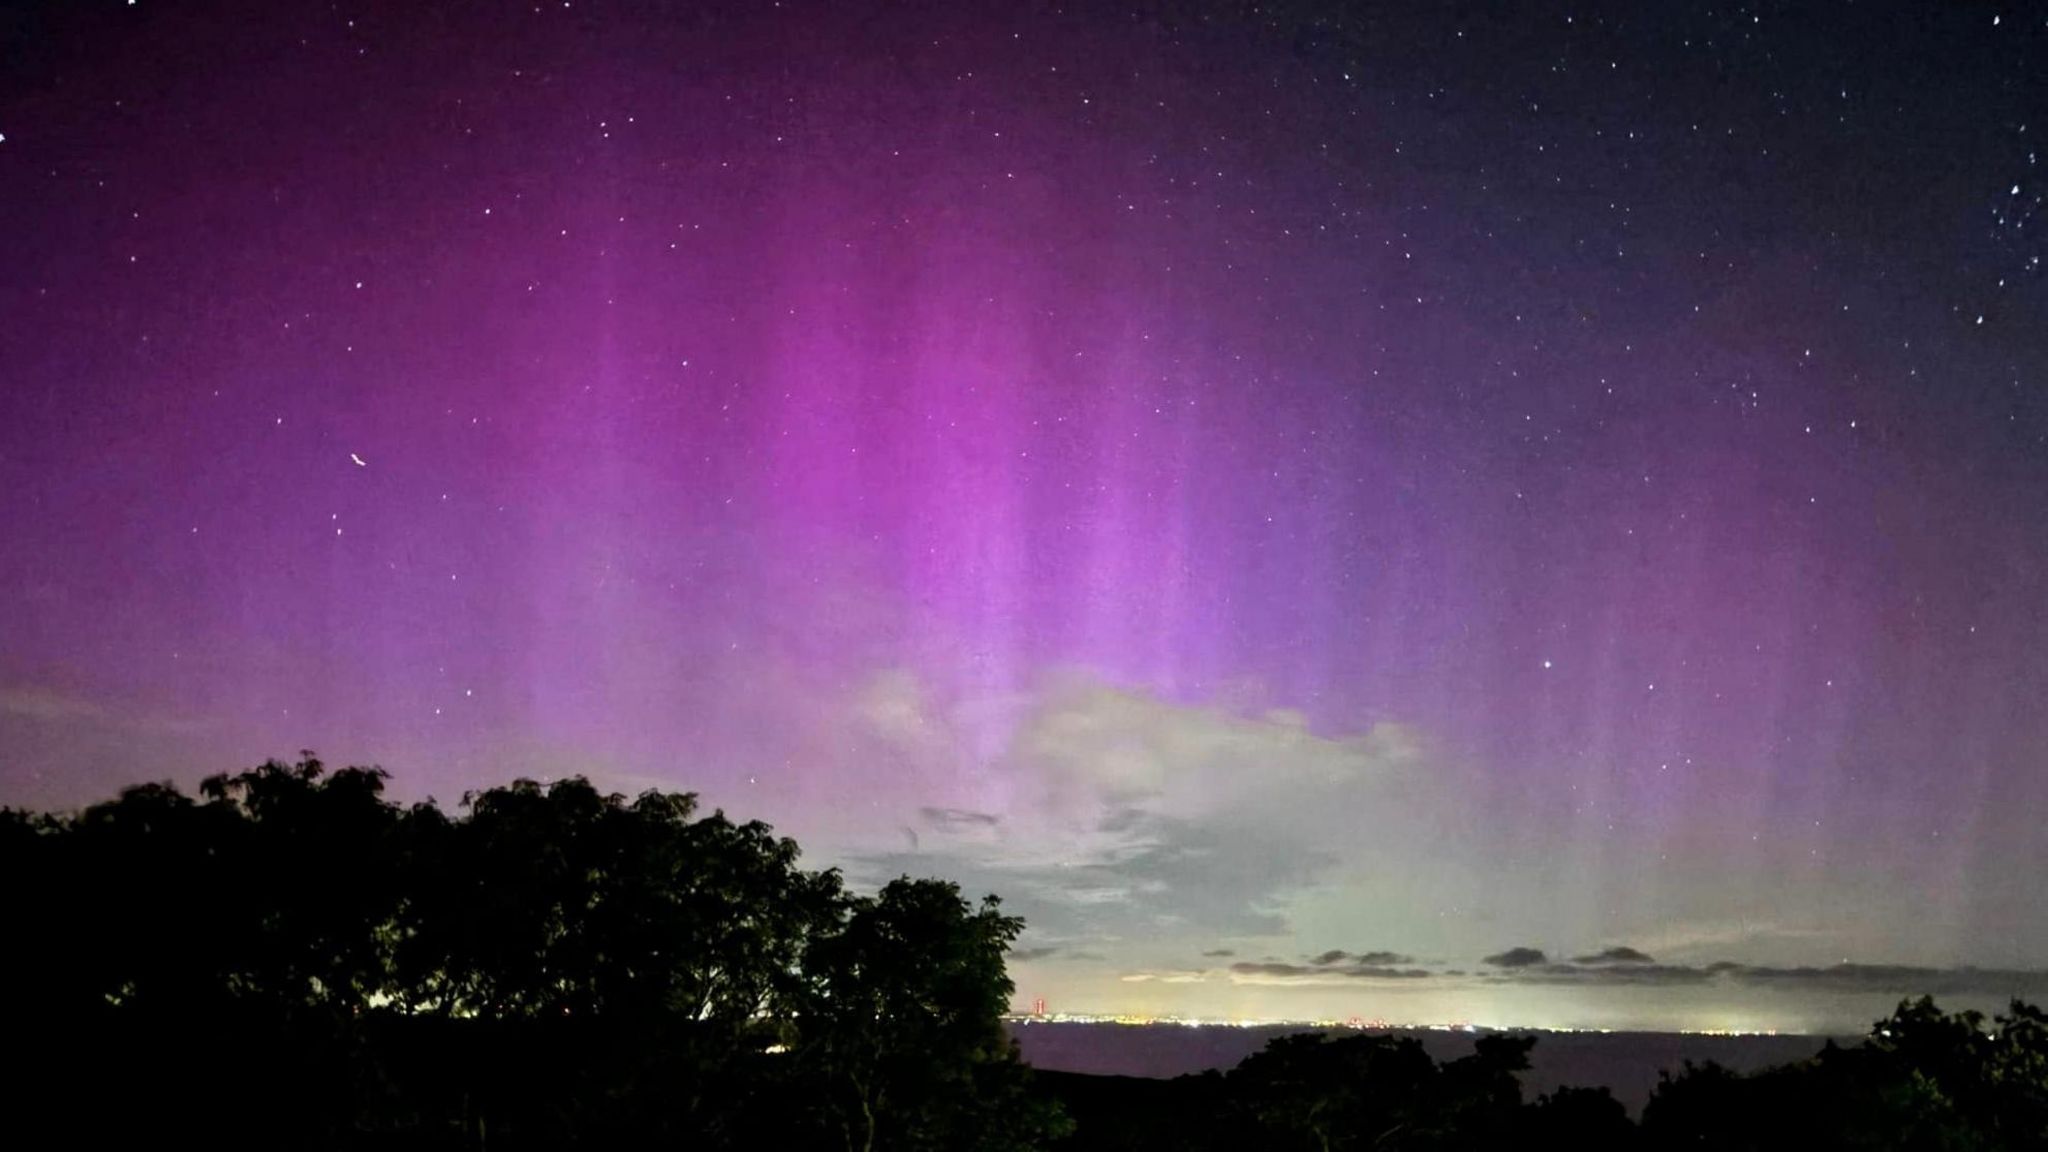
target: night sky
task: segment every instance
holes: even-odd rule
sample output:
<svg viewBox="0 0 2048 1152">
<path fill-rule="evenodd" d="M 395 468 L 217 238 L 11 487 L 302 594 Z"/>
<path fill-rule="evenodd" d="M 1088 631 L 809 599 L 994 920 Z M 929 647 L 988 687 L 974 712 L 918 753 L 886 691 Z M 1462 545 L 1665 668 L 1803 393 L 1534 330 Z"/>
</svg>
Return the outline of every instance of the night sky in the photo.
<svg viewBox="0 0 2048 1152">
<path fill-rule="evenodd" d="M 1020 994 L 1059 1009 L 1539 1024 L 1860 1027 L 1908 990 L 1988 1004 L 2048 985 L 2048 475 L 2047 18 L 2027 4 L 1135 5 L 0 0 L 0 803 L 61 808 L 297 753 L 386 767 L 401 800 L 581 772 L 609 790 L 682 789 L 786 833 L 863 884 L 907 871 L 997 892 L 1032 924 L 1011 967 Z"/>
</svg>

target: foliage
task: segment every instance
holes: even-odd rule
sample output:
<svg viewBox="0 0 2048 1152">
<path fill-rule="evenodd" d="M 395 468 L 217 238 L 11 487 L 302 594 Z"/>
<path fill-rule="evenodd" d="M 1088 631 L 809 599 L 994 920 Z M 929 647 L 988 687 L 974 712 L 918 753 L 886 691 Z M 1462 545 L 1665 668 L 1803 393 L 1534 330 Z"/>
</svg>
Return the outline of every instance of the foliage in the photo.
<svg viewBox="0 0 2048 1152">
<path fill-rule="evenodd" d="M 796 845 L 763 825 L 698 814 L 692 794 L 650 792 L 630 801 L 575 778 L 545 785 L 527 779 L 466 796 L 460 813 L 391 804 L 378 769 L 329 770 L 312 756 L 204 781 L 195 799 L 168 785 L 143 785 L 74 815 L 0 814 L 0 864 L 10 878 L 21 945 L 0 950 L 0 976 L 30 995 L 12 1035 L 44 1058 L 15 1088 L 74 1143 L 111 1145 L 176 1136 L 264 1147 L 612 1147 L 667 1143 L 709 1148 L 774 1145 L 792 1148 L 1029 1148 L 1061 1130 L 1056 1110 L 1035 1095 L 998 1019 L 1011 991 L 1002 958 L 1022 926 L 990 900 L 971 910 L 951 884 L 901 879 L 871 898 L 846 893 L 836 872 L 802 870 Z M 107 1092 L 121 1108 L 92 1107 Z"/>
<path fill-rule="evenodd" d="M 1876 1023 L 1865 1042 L 1849 1049 L 1830 1044 L 1813 1059 L 1741 1077 L 1715 1065 L 1689 1066 L 1678 1076 L 1665 1078 L 1646 1108 L 1642 1130 L 1655 1146 L 1744 1149 L 1828 1147 L 1848 1149 L 2007 1150 L 2048 1148 L 2048 1033 L 2041 1010 L 2017 1001 L 1989 1027 L 1977 1011 L 1943 1014 L 1929 998 L 1901 1003 L 1891 1016 Z"/>
<path fill-rule="evenodd" d="M 1234 1103 L 1235 1123 L 1245 1138 L 1274 1149 L 1406 1149 L 1472 1147 L 1500 1139 L 1512 1131 L 1521 1099 L 1516 1072 L 1525 1069 L 1532 1039 L 1502 1035 L 1482 1037 L 1472 1055 L 1439 1066 L 1413 1037 L 1368 1034 L 1334 1038 L 1318 1033 L 1278 1038 L 1239 1065 L 1225 1079 L 1224 1089 Z"/>
<path fill-rule="evenodd" d="M 873 899 L 855 899 L 849 917 L 817 941 L 805 968 L 806 994 L 796 1029 L 802 1040 L 799 1063 L 826 1087 L 818 1106 L 841 1132 L 847 1149 L 1007 1150 L 1032 1147 L 1060 1131 L 1059 1119 L 1024 1091 L 1023 1069 L 1000 1019 L 1012 991 L 1002 957 L 1023 927 L 1021 919 L 1004 915 L 993 895 L 972 909 L 951 882 L 905 878 L 891 882 Z"/>
</svg>

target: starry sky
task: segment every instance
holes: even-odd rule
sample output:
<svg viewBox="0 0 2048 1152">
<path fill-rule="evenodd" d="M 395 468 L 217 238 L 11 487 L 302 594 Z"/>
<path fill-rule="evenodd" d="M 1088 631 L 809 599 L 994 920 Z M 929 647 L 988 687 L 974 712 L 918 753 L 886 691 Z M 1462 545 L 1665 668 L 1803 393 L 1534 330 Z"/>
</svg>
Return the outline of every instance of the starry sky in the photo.
<svg viewBox="0 0 2048 1152">
<path fill-rule="evenodd" d="M 2048 497 L 2048 170 L 2034 154 L 2048 128 L 2048 20 L 2024 4 L 1048 4 L 0 0 L 0 803 L 58 809 L 314 748 L 329 762 L 382 764 L 403 800 L 579 772 L 614 790 L 681 789 L 774 826 L 863 884 L 908 871 L 997 892 L 1031 921 L 1011 973 L 1054 1010 L 1642 1026 L 1859 1027 L 1908 990 L 1985 1003 L 2048 992 Z"/>
</svg>

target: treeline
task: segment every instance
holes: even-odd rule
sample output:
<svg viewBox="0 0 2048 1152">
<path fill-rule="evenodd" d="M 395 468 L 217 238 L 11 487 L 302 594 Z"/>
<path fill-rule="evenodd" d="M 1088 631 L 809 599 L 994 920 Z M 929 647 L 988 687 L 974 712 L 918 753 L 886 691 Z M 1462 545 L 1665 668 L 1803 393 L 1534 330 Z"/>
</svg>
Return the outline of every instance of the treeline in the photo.
<svg viewBox="0 0 2048 1152">
<path fill-rule="evenodd" d="M 1066 1129 L 1057 1106 L 1033 1091 L 1000 1020 L 1012 990 L 1002 958 L 1022 926 L 989 898 L 973 906 L 948 882 L 900 879 L 870 898 L 847 892 L 836 872 L 801 869 L 796 845 L 763 825 L 698 814 L 691 794 L 604 795 L 584 780 L 515 783 L 466 796 L 459 814 L 386 800 L 381 770 L 327 770 L 310 756 L 204 781 L 196 798 L 167 785 L 143 785 L 74 815 L 7 812 L 0 821 L 0 874 L 7 876 L 9 938 L 0 959 L 9 1005 L 9 1143 L 34 1132 L 53 1146 L 340 1148 L 687 1148 L 998 1149 L 1040 1147 Z"/>
<path fill-rule="evenodd" d="M 1077 1152 L 1134 1152 L 1138 1150 L 1314 1152 L 1529 1147 L 1599 1151 L 1709 1149 L 1719 1152 L 1811 1152 L 1822 1149 L 2000 1152 L 2048 1148 L 2048 1015 L 2022 1002 L 1989 1022 L 1976 1012 L 1946 1014 L 1925 998 L 1903 1004 L 1859 1045 L 1828 1044 L 1815 1058 L 1746 1075 L 1707 1063 L 1665 1075 L 1636 1123 L 1606 1089 L 1567 1087 L 1526 1102 L 1516 1074 L 1526 1069 L 1534 1037 L 1493 1034 L 1479 1038 L 1471 1055 L 1438 1064 L 1413 1036 L 1304 1034 L 1278 1038 L 1230 1071 L 1162 1081 L 1040 1073 L 1046 1088 L 1063 1100 L 1077 1127 L 1062 1147 Z"/>
<path fill-rule="evenodd" d="M 1285 1036 L 1228 1072 L 1164 1081 L 1029 1072 L 999 1020 L 1012 992 L 1003 957 L 1023 926 L 991 897 L 973 905 L 945 881 L 900 879 L 870 897 L 847 892 L 836 872 L 801 869 L 796 846 L 764 825 L 699 814 L 690 794 L 604 795 L 583 780 L 514 784 L 468 795 L 458 812 L 389 802 L 380 770 L 327 770 L 310 757 L 205 780 L 195 798 L 167 785 L 145 785 L 72 815 L 0 812 L 0 876 L 6 877 L 4 1133 L 9 1146 L 330 1149 L 748 1148 L 997 1152 L 1028 1149 L 1322 1152 L 1486 1148 L 1515 1144 L 1583 1149 L 1921 1149 L 1954 1152 L 2048 1149 L 2048 1016 L 2021 1002 L 1994 1020 L 1906 1002 L 1861 1044 L 1755 1074 L 1690 1065 L 1658 1086 L 1638 1123 L 1603 1089 L 1567 1089 L 1526 1101 L 1519 1081 L 1534 1039 L 1490 1034 L 1467 1057 L 1438 1063 L 1413 1038 L 1370 1034 Z"/>
</svg>

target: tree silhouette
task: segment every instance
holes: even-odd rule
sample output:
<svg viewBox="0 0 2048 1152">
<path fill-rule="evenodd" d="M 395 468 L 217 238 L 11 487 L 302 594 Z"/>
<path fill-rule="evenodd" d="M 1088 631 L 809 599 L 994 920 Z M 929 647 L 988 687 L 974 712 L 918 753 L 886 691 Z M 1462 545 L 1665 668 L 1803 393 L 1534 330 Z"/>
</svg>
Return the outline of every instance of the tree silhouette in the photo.
<svg viewBox="0 0 2048 1152">
<path fill-rule="evenodd" d="M 1717 1066 L 1691 1066 L 1660 1084 L 1644 1112 L 1643 1134 L 1655 1144 L 1723 1149 L 1766 1149 L 1822 1146 L 1849 1149 L 2048 1149 L 2048 1053 L 2040 1010 L 2017 1002 L 1988 1029 L 1984 1017 L 1973 1010 L 1944 1015 L 1929 998 L 1901 1003 L 1891 1016 L 1874 1024 L 1866 1042 L 1849 1049 L 1830 1043 L 1815 1058 L 1742 1077 Z"/>
<path fill-rule="evenodd" d="M 1526 1122 L 1519 1126 L 1519 1141 L 1540 1148 L 1572 1148 L 1582 1152 L 1618 1152 L 1638 1146 L 1637 1130 L 1624 1107 L 1607 1089 L 1565 1086 L 1539 1097 L 1527 1110 Z"/>
<path fill-rule="evenodd" d="M 1278 1149 L 1300 1148 L 1328 1152 L 1341 1149 L 1475 1147 L 1505 1138 L 1515 1127 L 1521 1092 L 1515 1073 L 1525 1068 L 1532 1039 L 1493 1035 L 1481 1038 L 1472 1055 L 1438 1066 L 1414 1037 L 1367 1034 L 1337 1038 L 1317 1033 L 1277 1038 L 1234 1069 L 1226 1079 L 1242 1141 Z"/>
<path fill-rule="evenodd" d="M 904 878 L 888 883 L 876 897 L 851 899 L 844 923 L 815 941 L 805 965 L 806 987 L 797 1017 L 795 1062 L 820 1089 L 821 1110 L 848 1149 L 1026 1149 L 1059 1132 L 1060 1120 L 1024 1092 L 1026 1073 L 999 1018 L 1013 992 L 1002 958 L 1023 927 L 1021 919 L 1004 915 L 992 895 L 973 908 L 950 882 Z"/>
<path fill-rule="evenodd" d="M 801 869 L 797 846 L 762 824 L 699 815 L 693 794 L 650 792 L 630 801 L 574 778 L 545 785 L 525 780 L 468 795 L 458 813 L 391 804 L 379 769 L 329 770 L 312 756 L 205 780 L 195 800 L 169 785 L 141 785 L 71 816 L 0 814 L 0 866 L 36 881 L 20 898 L 25 946 L 1 950 L 10 987 L 36 990 L 14 1033 L 46 1059 L 25 1084 L 86 1143 L 117 1144 L 184 1134 L 228 1145 L 470 1147 L 758 1146 L 764 1132 L 795 1148 L 845 1146 L 848 1085 L 872 1085 L 864 1147 L 1026 1147 L 1057 1128 L 1052 1106 L 1023 1092 L 1023 1071 L 998 1020 L 1010 991 L 1001 958 L 1021 925 L 988 905 L 969 911 L 950 884 L 901 880 L 871 899 L 847 895 L 837 872 Z M 124 1108 L 91 1110 L 91 1090 L 120 1092 Z"/>
</svg>

